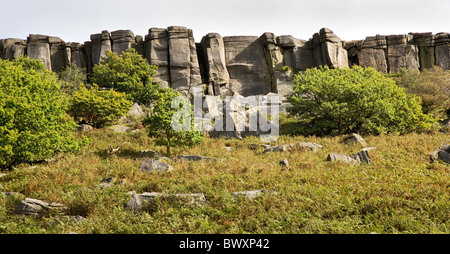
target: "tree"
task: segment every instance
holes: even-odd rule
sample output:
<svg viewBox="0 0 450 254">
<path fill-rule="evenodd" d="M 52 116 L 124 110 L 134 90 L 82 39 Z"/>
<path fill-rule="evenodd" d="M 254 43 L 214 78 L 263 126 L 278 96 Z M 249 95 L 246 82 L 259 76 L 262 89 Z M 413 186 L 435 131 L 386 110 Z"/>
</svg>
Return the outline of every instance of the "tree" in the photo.
<svg viewBox="0 0 450 254">
<path fill-rule="evenodd" d="M 63 71 L 58 74 L 61 85 L 61 91 L 62 91 L 68 94 L 72 94 L 75 91 L 77 91 L 82 87 L 86 86 L 86 74 L 85 70 L 81 68 L 74 64 L 73 64 L 66 66 Z"/>
<path fill-rule="evenodd" d="M 415 94 L 421 97 L 423 112 L 428 113 L 441 120 L 444 120 L 450 117 L 450 70 L 445 71 L 442 67 L 436 66 L 431 67 L 422 71 L 418 71 L 406 69 L 402 69 L 398 72 L 390 75 L 396 82 L 398 86 L 405 88 L 407 93 Z"/>
<path fill-rule="evenodd" d="M 436 120 L 422 112 L 420 97 L 412 94 L 407 94 L 403 88 L 398 87 L 392 79 L 372 68 L 364 68 L 357 65 L 352 68 L 332 69 L 325 67 L 309 69 L 302 73 L 295 75 L 293 87 L 294 93 L 289 99 L 292 105 L 288 110 L 290 114 L 301 118 L 304 128 L 303 132 L 308 135 L 313 134 L 319 135 L 340 134 L 355 132 L 370 134 L 377 134 L 393 132 L 402 133 L 417 131 L 423 131 L 431 129 Z"/>
<path fill-rule="evenodd" d="M 149 137 L 155 138 L 156 145 L 165 146 L 167 155 L 170 156 L 171 154 L 170 148 L 177 146 L 192 146 L 200 143 L 203 141 L 204 135 L 199 131 L 195 130 L 192 106 L 187 98 L 180 95 L 180 93 L 170 88 L 160 88 L 156 93 L 156 102 L 151 116 L 144 119 L 143 124 L 148 127 L 149 133 Z"/>
<path fill-rule="evenodd" d="M 153 83 L 152 78 L 157 72 L 157 67 L 149 64 L 146 60 L 133 49 L 131 48 L 119 54 L 109 51 L 106 52 L 106 57 L 102 58 L 99 64 L 94 66 L 93 71 L 93 75 L 90 81 L 104 87 L 112 88 L 117 91 L 127 93 L 134 102 L 145 105 L 149 105 L 152 101 L 154 97 L 153 93 L 160 85 Z"/>
<path fill-rule="evenodd" d="M 70 99 L 70 105 L 68 111 L 68 113 L 76 119 L 81 119 L 98 128 L 103 127 L 116 121 L 130 110 L 132 106 L 132 102 L 126 99 L 125 93 L 117 92 L 113 90 L 99 90 L 97 85 L 94 84 L 89 90 L 85 87 L 81 87 L 80 90 L 74 92 Z"/>
<path fill-rule="evenodd" d="M 67 99 L 60 91 L 56 74 L 46 70 L 43 64 L 37 60 L 32 60 L 27 57 L 23 57 L 12 61 L 0 60 L 0 167 L 4 168 L 11 167 L 19 163 L 40 161 L 51 157 L 60 152 L 79 152 L 88 139 L 79 140 L 73 135 L 76 125 L 70 116 L 66 113 L 67 107 Z"/>
</svg>

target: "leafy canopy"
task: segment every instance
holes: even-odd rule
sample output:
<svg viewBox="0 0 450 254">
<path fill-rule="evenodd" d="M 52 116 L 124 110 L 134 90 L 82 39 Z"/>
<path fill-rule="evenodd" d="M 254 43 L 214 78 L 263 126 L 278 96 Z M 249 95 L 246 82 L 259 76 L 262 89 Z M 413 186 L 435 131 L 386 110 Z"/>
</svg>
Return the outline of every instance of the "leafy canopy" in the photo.
<svg viewBox="0 0 450 254">
<path fill-rule="evenodd" d="M 167 155 L 170 156 L 170 148 L 177 146 L 192 146 L 201 143 L 205 136 L 199 131 L 195 130 L 192 106 L 187 98 L 180 95 L 180 93 L 170 88 L 160 88 L 156 93 L 156 100 L 152 115 L 143 121 L 144 126 L 147 126 L 149 131 L 149 137 L 155 138 L 155 144 L 161 146 L 165 146 Z"/>
<path fill-rule="evenodd" d="M 351 68 L 333 69 L 326 67 L 309 69 L 302 73 L 295 75 L 293 87 L 294 93 L 289 99 L 293 106 L 287 110 L 290 114 L 301 118 L 300 133 L 308 135 L 336 135 L 354 132 L 370 134 L 377 134 L 393 132 L 403 133 L 429 130 L 435 122 L 434 118 L 422 112 L 420 97 L 412 94 L 407 94 L 403 88 L 398 87 L 392 79 L 372 68 L 364 68 L 357 65 Z"/>
<path fill-rule="evenodd" d="M 23 162 L 33 162 L 43 160 L 54 156 L 57 152 L 80 151 L 86 140 L 81 141 L 73 136 L 76 125 L 67 113 L 67 98 L 60 92 L 57 77 L 53 72 L 46 70 L 43 64 L 37 60 L 32 60 L 27 57 L 23 57 L 12 61 L 6 60 L 0 60 L 0 167 L 10 167 Z"/>
<path fill-rule="evenodd" d="M 126 114 L 131 108 L 132 102 L 126 99 L 125 93 L 117 92 L 113 90 L 99 90 L 97 85 L 93 84 L 93 86 L 89 89 L 83 86 L 78 91 L 74 91 L 70 99 L 70 104 L 68 113 L 76 119 L 82 120 L 98 128 L 103 127 L 116 121 L 122 116 Z"/>
<path fill-rule="evenodd" d="M 151 78 L 157 74 L 157 67 L 152 65 L 148 64 L 147 60 L 140 55 L 132 48 L 131 48 L 119 54 L 111 51 L 106 51 L 106 56 L 102 58 L 98 65 L 95 65 L 93 69 L 93 75 L 90 80 L 92 82 L 105 87 L 112 88 L 117 91 L 127 93 L 134 102 L 145 105 L 149 105 L 152 101 L 154 97 L 153 93 L 159 85 L 153 83 Z"/>
</svg>

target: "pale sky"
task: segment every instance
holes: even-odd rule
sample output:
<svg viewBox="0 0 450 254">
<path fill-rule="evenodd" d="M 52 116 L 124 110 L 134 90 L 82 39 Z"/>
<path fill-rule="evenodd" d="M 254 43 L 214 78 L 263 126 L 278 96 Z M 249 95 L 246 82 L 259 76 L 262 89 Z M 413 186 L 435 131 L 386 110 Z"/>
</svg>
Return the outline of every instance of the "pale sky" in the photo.
<svg viewBox="0 0 450 254">
<path fill-rule="evenodd" d="M 331 29 L 342 39 L 347 41 L 364 39 L 366 36 L 400 34 L 411 32 L 450 32 L 450 0 L 380 0 L 376 1 L 360 0 L 315 0 L 305 1 L 283 0 L 172 0 L 147 1 L 139 0 L 78 0 L 74 1 L 52 0 L 0 0 L 0 39 L 9 38 L 26 39 L 29 34 L 41 34 L 59 37 L 67 42 L 84 42 L 89 40 L 90 34 L 99 33 L 103 30 L 112 31 L 122 29 L 132 30 L 135 35 L 145 36 L 151 27 L 165 28 L 174 25 L 187 27 L 193 29 L 195 41 L 199 42 L 203 36 L 210 32 L 217 32 L 223 36 L 238 35 L 260 35 L 265 32 L 271 32 L 277 35 L 291 35 L 299 39 L 307 40 L 324 27 Z"/>
</svg>

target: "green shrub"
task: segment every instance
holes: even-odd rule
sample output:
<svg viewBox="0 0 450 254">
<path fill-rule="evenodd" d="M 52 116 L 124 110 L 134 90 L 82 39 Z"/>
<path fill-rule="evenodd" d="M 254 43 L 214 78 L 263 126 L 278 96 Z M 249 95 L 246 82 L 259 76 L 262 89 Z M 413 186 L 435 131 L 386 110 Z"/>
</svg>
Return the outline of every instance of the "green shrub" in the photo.
<svg viewBox="0 0 450 254">
<path fill-rule="evenodd" d="M 403 88 L 399 88 L 392 79 L 378 72 L 372 68 L 364 68 L 356 65 L 352 68 L 332 69 L 325 67 L 309 69 L 302 73 L 295 75 L 293 84 L 294 94 L 289 99 L 293 106 L 287 110 L 293 115 L 302 118 L 304 134 L 329 135 L 336 135 L 353 132 L 372 134 L 377 134 L 393 132 L 404 133 L 415 131 L 425 131 L 431 129 L 436 120 L 430 116 L 422 113 L 420 97 L 405 92 Z"/>
<path fill-rule="evenodd" d="M 47 70 L 41 62 L 24 57 L 11 61 L 0 60 L 0 167 L 10 167 L 23 162 L 33 162 L 43 160 L 54 156 L 57 152 L 80 151 L 84 143 L 73 136 L 76 125 L 67 113 L 67 99 L 60 91 L 57 78 L 55 74 Z"/>
<path fill-rule="evenodd" d="M 112 90 L 99 90 L 98 86 L 94 84 L 90 90 L 85 87 L 81 87 L 79 91 L 74 92 L 70 99 L 69 114 L 75 118 L 75 119 L 84 121 L 98 128 L 112 123 L 128 112 L 131 108 L 132 102 L 126 99 L 126 94 Z"/>
<path fill-rule="evenodd" d="M 74 91 L 78 91 L 81 87 L 85 86 L 87 81 L 86 78 L 86 71 L 83 69 L 73 64 L 72 65 L 66 66 L 63 71 L 59 73 L 59 77 L 61 86 L 61 90 L 66 93 L 69 94 L 73 93 Z"/>
<path fill-rule="evenodd" d="M 119 55 L 116 53 L 109 51 L 106 52 L 106 57 L 102 58 L 99 64 L 94 66 L 93 71 L 93 77 L 89 80 L 104 87 L 112 88 L 117 91 L 127 93 L 134 102 L 145 105 L 149 105 L 153 99 L 153 92 L 159 85 L 153 83 L 152 78 L 157 72 L 157 67 L 151 65 L 140 55 L 133 49 L 131 48 Z"/>
<path fill-rule="evenodd" d="M 162 89 L 161 87 L 155 94 L 157 99 L 152 114 L 143 121 L 143 125 L 148 127 L 149 133 L 149 137 L 155 138 L 155 144 L 159 146 L 165 146 L 167 155 L 170 156 L 171 152 L 169 148 L 177 146 L 192 146 L 201 143 L 203 140 L 204 136 L 201 132 L 194 129 L 194 120 L 192 107 L 188 99 L 184 97 L 182 97 L 180 93 L 170 88 Z M 179 129 L 173 127 L 173 123 L 175 123 Z"/>
<path fill-rule="evenodd" d="M 398 73 L 391 74 L 392 78 L 396 81 L 397 85 L 406 89 L 407 93 L 415 94 L 421 97 L 423 112 L 428 113 L 441 120 L 444 120 L 450 117 L 450 70 L 444 71 L 441 67 L 433 66 L 432 68 L 426 69 L 422 72 L 405 69 L 401 69 Z"/>
</svg>

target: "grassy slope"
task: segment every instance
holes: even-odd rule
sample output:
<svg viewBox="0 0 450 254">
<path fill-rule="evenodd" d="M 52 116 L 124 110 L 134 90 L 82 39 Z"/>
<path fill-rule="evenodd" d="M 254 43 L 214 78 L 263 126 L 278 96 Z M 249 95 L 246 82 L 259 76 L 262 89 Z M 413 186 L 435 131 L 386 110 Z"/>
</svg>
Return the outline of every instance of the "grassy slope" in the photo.
<svg viewBox="0 0 450 254">
<path fill-rule="evenodd" d="M 134 133 L 114 133 L 106 128 L 86 133 L 93 141 L 81 155 L 68 154 L 51 163 L 32 166 L 24 164 L 0 180 L 0 191 L 13 191 L 22 193 L 27 197 L 65 204 L 68 208 L 65 215 L 80 215 L 87 218 L 86 222 L 76 223 L 61 219 L 54 214 L 41 219 L 21 218 L 11 214 L 21 198 L 0 198 L 0 233 L 156 233 L 340 233 L 450 233 L 450 166 L 442 164 L 429 164 L 429 154 L 449 137 L 443 134 L 411 134 L 403 136 L 370 136 L 365 138 L 369 145 L 378 147 L 371 154 L 373 164 L 353 167 L 340 163 L 326 163 L 327 153 L 334 152 L 349 154 L 359 151 L 359 147 L 349 146 L 339 143 L 339 137 L 333 138 L 297 137 L 281 136 L 276 143 L 281 144 L 309 141 L 323 145 L 324 149 L 317 152 L 291 152 L 262 154 L 262 150 L 249 150 L 249 144 L 259 142 L 259 138 L 247 138 L 243 140 L 207 139 L 203 145 L 187 149 L 174 150 L 178 154 L 192 154 L 220 158 L 215 162 L 197 162 L 171 163 L 175 170 L 165 174 L 146 174 L 137 169 L 141 161 L 138 151 L 149 149 L 164 152 L 163 148 L 155 147 L 144 130 Z M 127 191 L 177 193 L 204 193 L 209 202 L 208 206 L 195 208 L 181 207 L 168 203 L 161 203 L 153 209 L 140 214 L 129 213 L 124 208 L 129 198 Z M 277 191 L 278 195 L 265 195 L 254 200 L 233 199 L 232 192 L 256 189 L 265 189 Z M 115 177 L 120 180 L 110 188 L 97 188 L 103 177 Z M 113 156 L 107 155 L 110 145 L 116 147 L 126 141 L 131 142 Z M 288 159 L 290 166 L 289 170 L 277 164 L 282 157 Z M 227 145 L 235 148 L 230 153 L 224 149 Z"/>
</svg>

